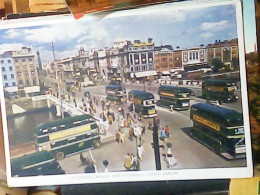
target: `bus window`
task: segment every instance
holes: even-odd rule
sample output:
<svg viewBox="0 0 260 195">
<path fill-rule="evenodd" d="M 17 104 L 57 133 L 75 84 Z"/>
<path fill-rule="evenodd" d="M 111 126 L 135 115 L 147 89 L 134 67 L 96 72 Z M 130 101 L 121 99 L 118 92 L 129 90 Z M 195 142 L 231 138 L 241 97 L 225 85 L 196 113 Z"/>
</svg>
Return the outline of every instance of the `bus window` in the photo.
<svg viewBox="0 0 260 195">
<path fill-rule="evenodd" d="M 72 143 L 76 141 L 76 137 L 73 137 L 68 139 L 68 143 Z"/>
<path fill-rule="evenodd" d="M 81 125 L 81 121 L 77 121 L 73 122 L 73 125 L 77 126 Z"/>
<path fill-rule="evenodd" d="M 52 127 L 51 130 L 53 131 L 57 130 L 57 127 Z"/>
<path fill-rule="evenodd" d="M 63 125 L 63 124 L 58 127 L 60 127 L 59 130 L 65 129 L 66 127 L 66 125 Z"/>
<path fill-rule="evenodd" d="M 42 133 L 48 133 L 48 129 L 44 129 L 43 128 Z"/>
<path fill-rule="evenodd" d="M 84 135 L 80 135 L 82 136 L 78 136 L 77 139 L 78 140 L 83 140 L 84 139 Z"/>
<path fill-rule="evenodd" d="M 48 136 L 43 136 L 45 137 L 39 137 L 37 138 L 37 142 L 39 142 L 40 143 L 49 141 L 49 140 Z"/>
</svg>

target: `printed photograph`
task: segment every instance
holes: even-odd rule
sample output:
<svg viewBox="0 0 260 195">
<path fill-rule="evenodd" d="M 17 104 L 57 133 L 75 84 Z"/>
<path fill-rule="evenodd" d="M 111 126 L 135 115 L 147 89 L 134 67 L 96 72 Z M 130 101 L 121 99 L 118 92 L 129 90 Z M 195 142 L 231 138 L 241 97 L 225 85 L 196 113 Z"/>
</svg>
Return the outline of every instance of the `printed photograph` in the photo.
<svg viewBox="0 0 260 195">
<path fill-rule="evenodd" d="M 5 29 L 0 31 L 0 56 L 2 80 L 2 105 L 3 119 L 6 123 L 6 133 L 9 144 L 8 155 L 10 159 L 11 177 L 21 177 L 45 175 L 58 175 L 82 173 L 144 172 L 146 171 L 223 168 L 248 167 L 246 149 L 252 145 L 245 145 L 245 131 L 249 131 L 249 127 L 244 125 L 248 118 L 243 118 L 243 98 L 247 97 L 241 94 L 241 75 L 245 76 L 245 72 L 240 72 L 238 34 L 235 4 L 222 4 L 213 6 L 193 7 L 189 9 L 166 9 L 162 12 L 134 14 L 117 17 L 106 17 L 100 20 L 81 20 L 76 22 Z"/>
</svg>

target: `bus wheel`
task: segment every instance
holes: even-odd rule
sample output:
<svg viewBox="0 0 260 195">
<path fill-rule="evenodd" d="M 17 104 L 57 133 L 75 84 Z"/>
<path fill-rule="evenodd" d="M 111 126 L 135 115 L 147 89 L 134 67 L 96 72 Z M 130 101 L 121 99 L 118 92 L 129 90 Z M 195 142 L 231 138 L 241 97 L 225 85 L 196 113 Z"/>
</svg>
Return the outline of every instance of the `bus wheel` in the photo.
<svg viewBox="0 0 260 195">
<path fill-rule="evenodd" d="M 96 140 L 95 142 L 94 140 L 93 146 L 94 144 L 94 148 L 100 148 L 101 146 L 101 141 L 100 140 Z"/>
<path fill-rule="evenodd" d="M 60 160 L 64 159 L 65 155 L 63 152 L 58 152 L 56 155 L 56 159 L 59 160 Z"/>
</svg>

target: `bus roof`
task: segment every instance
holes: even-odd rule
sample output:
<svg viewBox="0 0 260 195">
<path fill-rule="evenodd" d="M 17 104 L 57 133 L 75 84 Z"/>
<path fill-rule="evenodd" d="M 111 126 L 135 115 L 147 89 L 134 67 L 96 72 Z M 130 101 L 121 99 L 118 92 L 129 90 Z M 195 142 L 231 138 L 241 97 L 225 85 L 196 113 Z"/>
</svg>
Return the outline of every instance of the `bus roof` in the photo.
<svg viewBox="0 0 260 195">
<path fill-rule="evenodd" d="M 135 90 L 133 90 L 128 93 L 130 93 L 134 95 L 134 96 L 139 98 L 143 100 L 154 99 L 154 95 L 152 93 L 143 91 Z"/>
<path fill-rule="evenodd" d="M 241 117 L 241 120 L 242 118 L 242 113 L 237 112 L 237 111 L 225 108 L 210 104 L 206 103 L 198 103 L 191 106 L 193 108 L 200 109 L 198 110 L 203 111 L 205 112 L 214 115 L 212 116 L 216 116 L 227 119 L 237 118 Z M 242 120 L 241 121 L 242 124 Z"/>
<path fill-rule="evenodd" d="M 191 91 L 192 90 L 182 87 L 174 86 L 166 85 L 162 85 L 159 87 L 159 91 L 163 90 L 164 91 L 182 92 L 185 92 L 190 93 Z"/>
<path fill-rule="evenodd" d="M 48 151 L 40 151 L 42 152 L 38 152 L 30 154 L 23 155 L 23 156 L 12 159 L 11 160 L 11 165 L 13 169 L 22 169 L 26 167 L 31 166 L 35 164 L 41 163 L 46 161 L 50 161 L 54 160 L 54 156 Z"/>
<path fill-rule="evenodd" d="M 109 85 L 105 88 L 116 89 L 118 89 L 122 90 L 122 85 Z"/>
<path fill-rule="evenodd" d="M 204 83 L 209 83 L 209 84 L 213 83 L 218 84 L 235 84 L 235 82 L 231 80 L 217 79 L 208 79 L 210 80 L 205 80 Z"/>
<path fill-rule="evenodd" d="M 42 123 L 36 126 L 35 130 L 35 134 L 37 135 L 41 135 L 42 134 L 41 131 L 42 129 L 46 129 L 51 127 L 53 126 L 57 126 L 61 124 L 68 123 L 73 123 L 71 122 L 85 119 L 94 118 L 94 117 L 88 114 L 84 114 L 86 115 L 74 116 L 76 117 L 70 117 L 66 118 L 53 121 L 45 123 Z"/>
</svg>

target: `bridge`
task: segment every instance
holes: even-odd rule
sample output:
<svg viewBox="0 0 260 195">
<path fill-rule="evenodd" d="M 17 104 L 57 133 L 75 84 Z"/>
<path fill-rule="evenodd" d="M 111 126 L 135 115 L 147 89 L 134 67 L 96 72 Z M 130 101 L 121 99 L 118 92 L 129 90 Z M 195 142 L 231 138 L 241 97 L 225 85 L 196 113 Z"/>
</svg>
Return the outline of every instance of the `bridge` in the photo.
<svg viewBox="0 0 260 195">
<path fill-rule="evenodd" d="M 53 104 L 56 108 L 56 114 L 57 116 L 61 116 L 63 111 L 63 113 L 67 113 L 71 116 L 76 116 L 85 114 L 89 114 L 95 118 L 98 124 L 98 125 L 102 123 L 102 119 L 83 110 L 77 107 L 73 104 L 69 102 L 59 99 L 52 95 L 48 94 L 47 95 L 43 95 L 37 96 L 32 97 L 32 101 L 39 101 L 46 100 L 47 102 L 48 108 L 52 108 L 51 107 Z"/>
</svg>

